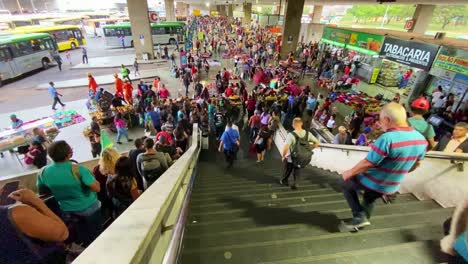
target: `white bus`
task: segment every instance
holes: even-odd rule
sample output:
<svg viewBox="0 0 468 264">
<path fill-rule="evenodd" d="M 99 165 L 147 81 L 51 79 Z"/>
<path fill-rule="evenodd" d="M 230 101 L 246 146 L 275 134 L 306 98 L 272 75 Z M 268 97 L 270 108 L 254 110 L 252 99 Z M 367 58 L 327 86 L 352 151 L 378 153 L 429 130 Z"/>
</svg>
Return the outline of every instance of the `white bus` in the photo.
<svg viewBox="0 0 468 264">
<path fill-rule="evenodd" d="M 176 42 L 181 43 L 185 41 L 185 22 L 162 22 L 158 23 L 151 23 L 153 44 L 176 44 Z M 110 48 L 123 47 L 121 46 L 129 47 L 133 47 L 133 41 L 132 36 L 131 27 L 130 23 L 119 23 L 121 24 L 109 25 L 103 26 L 103 30 L 105 38 L 105 43 L 106 47 Z"/>
<path fill-rule="evenodd" d="M 2 81 L 16 77 L 28 72 L 41 68 L 47 69 L 52 61 L 54 52 L 57 51 L 57 45 L 48 33 L 35 33 L 33 34 L 25 34 L 3 35 L 0 36 L 0 86 Z"/>
</svg>

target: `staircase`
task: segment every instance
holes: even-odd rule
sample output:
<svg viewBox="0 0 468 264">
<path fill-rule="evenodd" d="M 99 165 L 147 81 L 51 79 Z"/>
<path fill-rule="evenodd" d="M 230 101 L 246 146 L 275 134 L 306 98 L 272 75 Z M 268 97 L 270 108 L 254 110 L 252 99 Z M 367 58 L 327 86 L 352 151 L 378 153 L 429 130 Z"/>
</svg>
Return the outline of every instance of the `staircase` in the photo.
<svg viewBox="0 0 468 264">
<path fill-rule="evenodd" d="M 310 167 L 302 171 L 298 189 L 294 191 L 278 184 L 282 171 L 282 165 L 278 151 L 274 149 L 267 153 L 267 161 L 257 164 L 253 156 L 249 157 L 244 145 L 233 168 L 227 169 L 220 153 L 212 149 L 201 154 L 191 201 L 190 215 L 186 226 L 181 259 L 181 263 L 193 264 L 200 263 L 206 264 L 235 263 L 243 264 L 254 263 L 387 263 L 397 264 L 410 263 L 438 263 L 446 261 L 439 251 L 439 241 L 443 236 L 441 224 L 451 215 L 452 210 L 442 208 L 432 200 L 420 201 L 410 194 L 400 194 L 392 204 L 385 204 L 378 200 L 371 221 L 372 225 L 356 233 L 340 233 L 337 227 L 341 219 L 350 218 L 351 212 L 338 186 L 338 182 L 340 178 L 338 174 Z"/>
</svg>

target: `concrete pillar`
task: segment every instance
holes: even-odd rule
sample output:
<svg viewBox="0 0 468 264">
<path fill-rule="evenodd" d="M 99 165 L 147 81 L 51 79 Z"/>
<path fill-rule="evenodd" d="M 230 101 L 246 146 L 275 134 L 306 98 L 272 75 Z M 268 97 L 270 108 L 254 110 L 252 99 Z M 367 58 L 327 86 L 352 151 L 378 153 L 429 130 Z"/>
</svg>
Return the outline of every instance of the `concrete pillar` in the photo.
<svg viewBox="0 0 468 264">
<path fill-rule="evenodd" d="M 216 6 L 218 13 L 218 15 L 221 16 L 227 16 L 226 10 L 226 6 L 224 5 L 218 5 Z"/>
<path fill-rule="evenodd" d="M 303 11 L 304 5 L 305 0 L 297 0 L 293 1 L 288 1 L 288 4 L 286 6 L 284 23 L 283 28 L 281 52 L 281 59 L 285 59 L 290 52 L 295 52 L 299 38 L 300 31 L 301 25 L 301 19 Z"/>
<path fill-rule="evenodd" d="M 231 18 L 235 17 L 233 15 L 233 5 L 231 4 L 229 5 L 228 6 L 228 11 L 227 16 Z"/>
<path fill-rule="evenodd" d="M 433 14 L 433 12 L 436 6 L 434 5 L 430 5 L 418 4 L 415 11 L 413 15 L 414 24 L 412 29 L 407 32 L 411 32 L 423 34 L 425 33 L 431 21 Z"/>
<path fill-rule="evenodd" d="M 251 20 L 252 7 L 252 3 L 244 3 L 243 6 L 244 17 L 243 18 L 243 24 L 246 25 L 250 26 Z"/>
<path fill-rule="evenodd" d="M 176 21 L 175 12 L 174 4 L 174 0 L 165 0 L 165 5 L 166 21 Z"/>
<path fill-rule="evenodd" d="M 190 15 L 190 4 L 186 4 L 186 17 L 188 18 Z"/>
<path fill-rule="evenodd" d="M 320 22 L 323 10 L 323 6 L 319 5 L 314 5 L 313 12 L 312 23 L 316 23 L 319 24 Z"/>
<path fill-rule="evenodd" d="M 133 44 L 135 48 L 136 56 L 138 59 L 142 59 L 142 53 L 149 53 L 149 59 L 154 59 L 154 50 L 151 29 L 148 14 L 148 7 L 147 0 L 127 0 L 128 12 L 131 25 L 131 30 L 132 34 Z M 141 37 L 144 37 L 142 42 Z"/>
</svg>

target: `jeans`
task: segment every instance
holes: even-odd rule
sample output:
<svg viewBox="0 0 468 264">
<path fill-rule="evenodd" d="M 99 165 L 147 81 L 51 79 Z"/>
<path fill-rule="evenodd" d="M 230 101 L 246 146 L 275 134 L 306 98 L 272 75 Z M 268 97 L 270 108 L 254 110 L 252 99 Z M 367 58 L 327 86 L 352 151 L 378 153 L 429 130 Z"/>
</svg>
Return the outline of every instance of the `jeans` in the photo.
<svg viewBox="0 0 468 264">
<path fill-rule="evenodd" d="M 249 137 L 250 141 L 252 141 L 253 142 L 257 136 L 259 131 L 259 128 L 253 127 L 251 128 L 250 129 L 250 133 Z"/>
<path fill-rule="evenodd" d="M 224 153 L 227 164 L 228 162 L 228 167 L 232 167 L 233 164 L 235 159 L 236 159 L 236 152 L 233 151 L 228 149 L 224 149 Z"/>
<path fill-rule="evenodd" d="M 126 138 L 128 142 L 129 137 L 128 136 L 128 132 L 126 128 L 124 127 L 120 128 L 117 128 L 117 142 L 120 142 L 121 137 L 123 136 L 127 137 Z"/>
<path fill-rule="evenodd" d="M 375 200 L 383 196 L 383 194 L 369 189 L 365 187 L 359 183 L 356 177 L 347 180 L 342 182 L 341 184 L 344 196 L 348 203 L 352 211 L 353 217 L 360 217 L 363 213 L 367 213 L 369 219 L 370 215 L 370 211 L 366 212 L 365 211 L 372 207 Z M 358 195 L 361 190 L 365 191 L 364 192 L 363 199 L 363 204 L 360 203 Z"/>
<path fill-rule="evenodd" d="M 284 172 L 283 176 L 282 181 L 287 183 L 288 181 L 289 176 L 290 178 L 291 173 L 293 173 L 293 182 L 291 186 L 295 186 L 297 181 L 299 180 L 300 174 L 300 168 L 298 168 L 294 167 L 293 163 L 286 160 L 285 162 L 284 160 Z"/>
<path fill-rule="evenodd" d="M 82 63 L 84 64 L 88 64 L 88 59 L 87 55 L 82 55 Z"/>
<path fill-rule="evenodd" d="M 65 105 L 61 102 L 61 101 L 59 97 L 60 96 L 55 96 L 54 99 L 53 106 L 52 104 L 52 109 L 55 109 L 57 103 L 58 103 L 63 106 Z"/>
</svg>

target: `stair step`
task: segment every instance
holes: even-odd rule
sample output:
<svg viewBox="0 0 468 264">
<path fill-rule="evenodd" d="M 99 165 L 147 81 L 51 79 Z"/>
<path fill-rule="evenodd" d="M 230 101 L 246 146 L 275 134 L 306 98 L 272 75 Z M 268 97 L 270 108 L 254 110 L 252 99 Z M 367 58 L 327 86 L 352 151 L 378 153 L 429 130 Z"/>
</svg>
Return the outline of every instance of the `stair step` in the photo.
<svg viewBox="0 0 468 264">
<path fill-rule="evenodd" d="M 315 219 L 315 217 L 327 217 L 332 220 L 337 219 L 337 215 L 341 218 L 347 218 L 351 216 L 351 212 L 347 204 L 338 203 L 333 206 L 329 205 L 317 211 L 317 206 L 313 206 L 297 208 L 271 208 L 261 207 L 255 208 L 234 214 L 214 215 L 198 214 L 200 215 L 190 215 L 187 227 L 188 232 L 201 235 L 207 232 L 212 233 L 233 230 L 237 230 L 258 227 L 287 225 L 297 223 L 309 223 L 308 219 Z M 440 209 L 439 205 L 432 201 L 413 202 L 401 203 L 394 203 L 389 205 L 377 204 L 373 213 L 373 218 L 379 215 L 389 215 L 397 213 L 405 213 L 430 210 L 435 209 Z"/>
<path fill-rule="evenodd" d="M 241 244 L 246 243 L 272 241 L 291 238 L 317 236 L 325 236 L 328 234 L 337 232 L 338 218 L 331 220 L 328 216 L 321 219 L 318 217 L 310 219 L 306 219 L 301 223 L 292 224 L 277 226 L 279 225 L 233 230 L 228 230 L 221 232 L 213 232 L 202 234 L 193 234 L 188 230 L 185 240 L 185 246 L 188 248 L 200 248 Z M 371 221 L 372 225 L 363 230 L 361 234 L 375 229 L 404 227 L 406 225 L 441 223 L 449 217 L 451 210 L 441 208 L 432 210 L 404 213 L 396 213 L 388 215 L 379 215 L 372 217 Z M 342 213 L 335 215 L 338 217 L 349 217 L 349 213 Z"/>
<path fill-rule="evenodd" d="M 225 184 L 218 186 L 208 186 L 194 185 L 194 195 L 220 193 L 225 193 L 226 191 L 239 190 L 243 190 L 249 192 L 253 190 L 274 189 L 272 190 L 281 189 L 288 189 L 283 186 L 279 185 L 279 177 L 277 182 L 273 182 L 260 184 L 251 182 L 231 184 Z M 305 183 L 301 184 L 301 188 L 327 187 L 330 185 L 326 184 L 313 184 Z"/>
<path fill-rule="evenodd" d="M 439 251 L 438 241 L 415 241 L 398 244 L 384 246 L 373 248 L 369 248 L 357 250 L 345 251 L 333 254 L 325 254 L 317 256 L 303 257 L 278 260 L 266 262 L 256 262 L 259 264 L 299 264 L 303 263 L 312 264 L 347 264 L 351 263 L 368 264 L 373 264 L 377 263 L 382 264 L 397 264 L 432 263 L 437 263 L 446 262 L 445 257 L 439 253 L 433 253 Z"/>
<path fill-rule="evenodd" d="M 366 232 L 359 232 L 355 234 L 347 233 L 335 233 L 322 236 L 308 236 L 270 241 L 262 242 L 252 242 L 241 244 L 224 246 L 197 248 L 193 249 L 187 248 L 184 252 L 181 263 L 255 263 L 267 261 L 274 261 L 291 257 L 297 258 L 333 254 L 339 253 L 345 251 L 361 250 L 365 248 L 369 249 L 416 241 L 435 240 L 443 236 L 440 225 L 424 225 L 416 224 L 401 228 L 399 227 L 376 229 Z M 229 256 L 227 260 L 225 256 Z"/>
<path fill-rule="evenodd" d="M 322 186 L 311 186 L 313 187 L 301 188 L 295 191 L 291 191 L 290 188 L 286 187 L 272 189 L 268 189 L 236 190 L 212 193 L 198 193 L 193 195 L 191 199 L 192 202 L 202 202 L 212 200 L 220 200 L 234 196 L 237 197 L 248 198 L 254 199 L 266 196 L 269 196 L 274 193 L 277 194 L 281 193 L 282 195 L 290 197 L 291 196 L 296 196 L 317 194 L 317 192 L 322 194 L 329 193 L 337 193 L 332 189 L 328 187 Z"/>
</svg>

